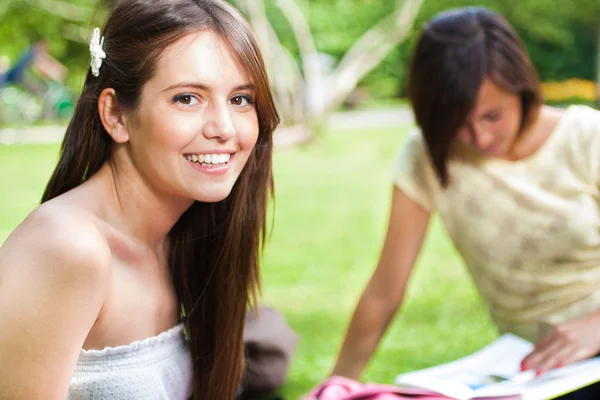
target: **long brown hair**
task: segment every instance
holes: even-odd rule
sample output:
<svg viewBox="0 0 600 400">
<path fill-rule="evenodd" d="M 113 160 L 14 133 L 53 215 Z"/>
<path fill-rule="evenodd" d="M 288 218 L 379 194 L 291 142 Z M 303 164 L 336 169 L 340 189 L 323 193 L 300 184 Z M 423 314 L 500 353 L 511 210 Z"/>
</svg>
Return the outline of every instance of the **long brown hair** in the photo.
<svg viewBox="0 0 600 400">
<path fill-rule="evenodd" d="M 113 88 L 121 105 L 130 110 L 136 110 L 143 86 L 155 72 L 157 60 L 165 48 L 187 34 L 203 30 L 212 30 L 225 41 L 241 66 L 246 68 L 256 88 L 256 105 L 259 123 L 259 135 L 256 145 L 230 195 L 222 201 L 215 203 L 195 202 L 183 215 L 169 233 L 169 264 L 176 292 L 185 314 L 185 320 L 194 367 L 194 399 L 233 399 L 243 371 L 243 335 L 245 312 L 259 290 L 259 257 L 265 238 L 267 206 L 273 191 L 271 156 L 273 131 L 279 122 L 260 51 L 248 24 L 234 8 L 220 0 L 122 0 L 117 2 L 102 31 L 106 56 L 97 78 L 88 72 L 82 92 L 62 143 L 60 159 L 43 195 L 42 203 L 79 185 L 93 175 L 110 157 L 114 143 L 102 126 L 98 113 L 98 97 L 104 88 Z"/>
<path fill-rule="evenodd" d="M 415 115 L 416 121 L 421 130 L 440 182 L 445 188 L 449 181 L 447 162 L 452 144 L 457 132 L 474 106 L 481 83 L 487 77 L 509 92 L 520 95 L 522 108 L 521 132 L 533 121 L 542 102 L 538 75 L 518 35 L 503 17 L 482 7 L 468 7 L 441 12 L 425 25 L 414 49 L 410 66 L 407 93 Z"/>
</svg>

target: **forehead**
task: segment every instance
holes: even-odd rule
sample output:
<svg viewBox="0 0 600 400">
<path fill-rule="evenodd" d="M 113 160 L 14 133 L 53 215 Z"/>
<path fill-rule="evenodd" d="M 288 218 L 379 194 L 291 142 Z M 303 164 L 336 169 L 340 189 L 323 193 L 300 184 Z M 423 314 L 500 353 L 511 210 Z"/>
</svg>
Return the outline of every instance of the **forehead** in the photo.
<svg viewBox="0 0 600 400">
<path fill-rule="evenodd" d="M 187 35 L 167 47 L 160 56 L 154 76 L 151 80 L 163 83 L 184 81 L 191 83 L 198 83 L 217 87 L 225 84 L 233 86 L 250 83 L 250 76 L 248 72 L 238 61 L 235 55 L 225 41 L 217 34 L 209 30 L 205 30 Z"/>
<path fill-rule="evenodd" d="M 474 108 L 475 113 L 481 112 L 493 107 L 497 107 L 502 105 L 512 97 L 515 95 L 505 90 L 498 85 L 490 78 L 485 78 L 482 83 L 479 89 L 476 102 Z"/>
</svg>

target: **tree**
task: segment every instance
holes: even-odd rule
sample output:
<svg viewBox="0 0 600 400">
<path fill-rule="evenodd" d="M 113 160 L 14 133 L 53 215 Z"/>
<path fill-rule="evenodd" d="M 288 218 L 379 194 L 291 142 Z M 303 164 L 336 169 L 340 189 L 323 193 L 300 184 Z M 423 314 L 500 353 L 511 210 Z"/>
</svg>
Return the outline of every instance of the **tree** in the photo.
<svg viewBox="0 0 600 400">
<path fill-rule="evenodd" d="M 600 81 L 600 68 L 592 55 L 600 53 L 599 34 L 600 1 L 596 0 L 580 0 L 551 3 L 547 0 L 386 0 L 229 0 L 243 10 L 251 20 L 265 54 L 277 103 L 287 130 L 293 127 L 301 135 L 314 136 L 325 119 L 358 85 L 374 98 L 400 98 L 404 92 L 408 57 L 420 26 L 438 12 L 452 8 L 478 4 L 497 11 L 506 16 L 522 38 L 542 80 L 562 80 L 573 77 Z M 50 52 L 70 69 L 69 85 L 78 91 L 89 63 L 87 44 L 92 26 L 102 24 L 106 9 L 119 0 L 0 0 L 0 54 L 15 60 L 35 40 L 44 38 L 51 44 Z M 331 62 L 331 69 L 323 67 Z"/>
<path fill-rule="evenodd" d="M 309 139 L 315 135 L 328 115 L 339 107 L 366 74 L 378 65 L 394 47 L 408 36 L 411 31 L 413 22 L 424 0 L 406 0 L 390 15 L 382 19 L 360 37 L 350 48 L 332 71 L 324 71 L 321 64 L 322 56 L 318 51 L 308 23 L 301 9 L 294 0 L 275 0 L 274 4 L 287 19 L 296 42 L 300 60 L 298 65 L 289 50 L 282 45 L 265 11 L 265 4 L 263 0 L 240 0 L 236 2 L 248 15 L 261 47 L 265 55 L 267 67 L 273 84 L 273 90 L 282 118 L 285 135 L 278 135 L 279 142 L 293 143 Z"/>
</svg>

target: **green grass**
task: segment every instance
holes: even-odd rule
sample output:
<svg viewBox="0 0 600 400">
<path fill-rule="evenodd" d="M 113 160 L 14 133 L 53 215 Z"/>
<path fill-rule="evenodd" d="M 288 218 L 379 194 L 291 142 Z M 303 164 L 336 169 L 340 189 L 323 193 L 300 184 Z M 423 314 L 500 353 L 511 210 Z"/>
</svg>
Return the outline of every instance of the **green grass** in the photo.
<svg viewBox="0 0 600 400">
<path fill-rule="evenodd" d="M 264 287 L 262 303 L 276 307 L 284 313 L 290 325 L 301 337 L 283 394 L 290 399 L 295 399 L 325 378 L 332 367 L 354 306 L 376 263 L 385 230 L 391 191 L 391 173 L 395 157 L 405 133 L 403 129 L 326 132 L 323 140 L 306 147 L 279 150 L 275 156 L 276 194 L 274 228 L 267 246 L 263 268 Z M 419 259 L 402 312 L 397 315 L 364 375 L 364 380 L 391 383 L 396 374 L 445 362 L 465 355 L 492 341 L 498 335 L 439 220 L 434 218 L 424 249 Z M 0 184 L 5 190 L 0 199 L 0 243 L 37 203 L 56 158 L 57 146 L 0 147 Z"/>
<path fill-rule="evenodd" d="M 333 365 L 354 306 L 377 261 L 386 226 L 390 200 L 392 168 L 405 131 L 396 129 L 362 131 L 330 132 L 324 135 L 324 141 L 305 149 L 282 150 L 275 155 L 276 193 L 275 221 L 273 235 L 268 245 L 264 268 L 264 302 L 282 309 L 291 326 L 300 334 L 301 340 L 283 394 L 292 399 L 305 392 L 326 377 Z M 435 217 L 415 270 L 403 310 L 396 317 L 364 375 L 364 380 L 391 383 L 397 373 L 433 365 L 460 357 L 478 349 L 498 336 L 440 221 Z"/>
<path fill-rule="evenodd" d="M 0 242 L 2 244 L 8 235 L 40 201 L 45 185 L 52 173 L 57 157 L 59 145 L 6 146 L 0 145 Z"/>
</svg>

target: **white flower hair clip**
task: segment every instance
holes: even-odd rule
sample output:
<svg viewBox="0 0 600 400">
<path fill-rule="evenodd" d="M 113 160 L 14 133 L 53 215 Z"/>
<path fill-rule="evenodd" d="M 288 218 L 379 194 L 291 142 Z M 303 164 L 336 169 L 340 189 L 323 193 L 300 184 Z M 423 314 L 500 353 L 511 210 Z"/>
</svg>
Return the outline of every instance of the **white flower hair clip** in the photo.
<svg viewBox="0 0 600 400">
<path fill-rule="evenodd" d="M 100 28 L 94 28 L 93 32 L 89 47 L 91 56 L 91 71 L 94 77 L 98 77 L 100 68 L 106 55 L 103 49 L 104 37 L 100 37 Z"/>
</svg>

